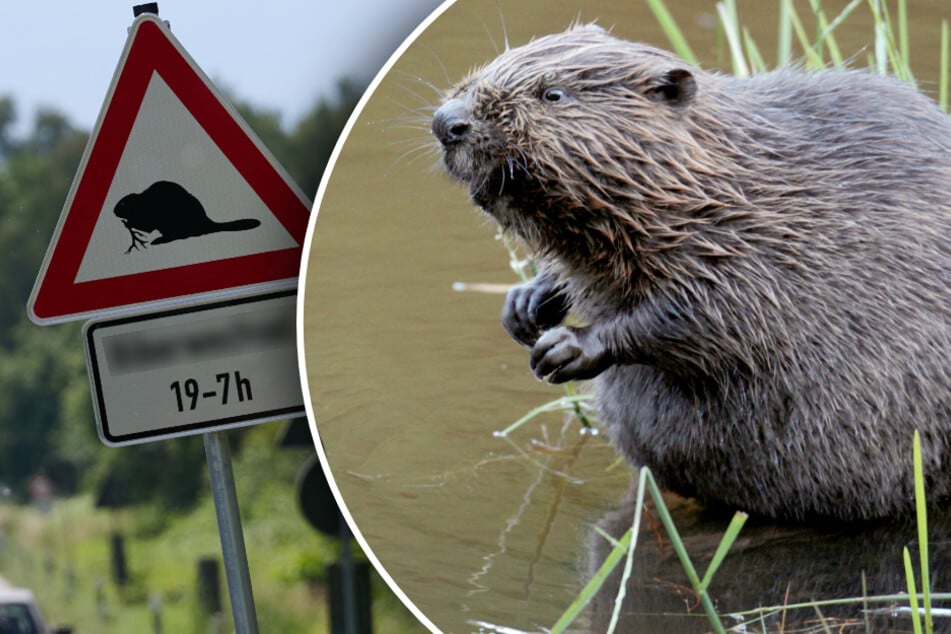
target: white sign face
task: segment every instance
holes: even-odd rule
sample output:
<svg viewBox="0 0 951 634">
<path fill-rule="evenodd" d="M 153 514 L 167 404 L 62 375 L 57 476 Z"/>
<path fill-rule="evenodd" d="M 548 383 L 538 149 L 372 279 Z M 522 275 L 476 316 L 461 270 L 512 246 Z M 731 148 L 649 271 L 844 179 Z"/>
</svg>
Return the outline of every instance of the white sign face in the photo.
<svg viewBox="0 0 951 634">
<path fill-rule="evenodd" d="M 273 251 L 300 247 L 159 75 L 153 73 L 74 281 L 84 282 Z M 185 236 L 155 244 L 150 242 L 173 228 Z M 151 187 L 159 182 L 169 183 L 163 187 Z M 125 198 L 127 213 L 119 204 Z M 128 214 L 127 218 L 118 217 L 119 212 Z"/>
<path fill-rule="evenodd" d="M 288 291 L 119 319 L 88 322 L 84 330 L 87 362 L 100 438 L 106 445 L 125 445 L 242 426 L 301 415 L 305 412 L 299 377 L 295 334 L 296 292 Z"/>
</svg>

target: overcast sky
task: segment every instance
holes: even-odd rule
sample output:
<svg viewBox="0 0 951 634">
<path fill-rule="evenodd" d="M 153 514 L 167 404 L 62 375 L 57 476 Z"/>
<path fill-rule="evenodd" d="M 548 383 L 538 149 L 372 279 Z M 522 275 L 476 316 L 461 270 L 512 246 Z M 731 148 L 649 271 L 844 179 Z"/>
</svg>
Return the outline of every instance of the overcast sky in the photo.
<svg viewBox="0 0 951 634">
<path fill-rule="evenodd" d="M 320 96 L 333 97 L 339 79 L 352 76 L 368 82 L 400 43 L 442 0 L 353 0 L 346 2 L 327 0 L 163 0 L 159 2 L 160 17 L 170 21 L 173 33 L 203 70 L 220 88 L 258 107 L 281 112 L 286 126 L 295 123 Z M 12 95 L 18 108 L 18 132 L 28 131 L 37 107 L 52 107 L 66 114 L 75 125 L 88 130 L 93 126 L 125 42 L 135 2 L 98 1 L 94 2 L 42 2 L 35 0 L 0 0 L 0 96 Z"/>
</svg>

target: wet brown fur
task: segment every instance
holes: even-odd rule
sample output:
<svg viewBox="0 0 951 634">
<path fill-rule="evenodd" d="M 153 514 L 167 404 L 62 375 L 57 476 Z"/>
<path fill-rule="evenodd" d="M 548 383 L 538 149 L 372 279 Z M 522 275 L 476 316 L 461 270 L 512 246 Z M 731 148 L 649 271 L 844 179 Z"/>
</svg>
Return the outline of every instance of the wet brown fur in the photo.
<svg viewBox="0 0 951 634">
<path fill-rule="evenodd" d="M 472 199 L 507 230 L 521 238 L 543 263 L 544 276 L 564 284 L 573 311 L 589 324 L 585 329 L 557 326 L 524 341 L 547 375 L 556 347 L 565 366 L 557 381 L 593 376 L 598 408 L 620 451 L 635 465 L 648 465 L 667 486 L 686 494 L 771 517 L 859 519 L 907 514 L 912 501 L 911 441 L 914 428 L 922 432 L 927 486 L 933 501 L 951 496 L 948 450 L 951 427 L 951 120 L 912 86 L 862 71 L 804 72 L 786 69 L 742 79 L 701 71 L 667 52 L 618 39 L 589 24 L 506 51 L 451 90 L 446 98 L 468 115 L 465 143 L 444 144 L 444 160 L 451 175 L 469 183 Z M 566 97 L 554 104 L 545 100 L 554 86 Z"/>
</svg>

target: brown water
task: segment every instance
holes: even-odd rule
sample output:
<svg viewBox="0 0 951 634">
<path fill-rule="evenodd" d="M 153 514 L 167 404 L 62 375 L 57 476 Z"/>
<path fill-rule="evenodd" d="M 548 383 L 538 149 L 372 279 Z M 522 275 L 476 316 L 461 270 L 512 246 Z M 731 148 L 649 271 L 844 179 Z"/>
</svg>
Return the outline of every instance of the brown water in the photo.
<svg viewBox="0 0 951 634">
<path fill-rule="evenodd" d="M 595 525 L 618 537 L 630 523 L 629 499 L 632 474 L 603 439 L 579 434 L 579 426 L 554 415 L 535 419 L 505 440 L 492 435 L 533 407 L 563 394 L 560 389 L 536 382 L 527 370 L 527 354 L 507 338 L 499 324 L 502 295 L 453 291 L 453 282 L 512 283 L 515 279 L 492 227 L 468 204 L 464 190 L 443 176 L 427 126 L 437 95 L 426 84 L 445 87 L 504 46 L 503 25 L 513 46 L 539 34 L 560 30 L 574 20 L 597 20 L 623 37 L 668 46 L 649 11 L 641 3 L 521 0 L 508 2 L 460 0 L 417 40 L 380 85 L 357 122 L 337 162 L 319 212 L 304 287 L 304 341 L 308 378 L 319 434 L 337 485 L 369 548 L 410 600 L 443 632 L 540 631 L 553 625 L 606 554 L 605 540 L 594 532 Z M 749 526 L 711 588 L 721 611 L 783 603 L 788 583 L 793 599 L 859 595 L 861 570 L 868 572 L 870 592 L 900 592 L 900 548 L 912 537 L 903 530 L 883 528 L 856 533 Z M 660 546 L 646 523 L 619 631 L 674 632 L 710 629 L 686 588 L 687 579 L 668 545 Z M 926 88 L 936 80 L 939 18 L 951 16 L 945 1 L 912 2 L 909 11 L 915 72 Z M 675 16 L 706 68 L 719 68 L 713 2 L 670 2 Z M 703 516 L 689 505 L 676 503 L 675 516 L 702 571 L 729 518 Z M 740 14 L 769 60 L 777 21 L 773 2 L 739 2 Z M 871 35 L 865 4 L 838 31 L 844 53 L 864 61 Z M 575 631 L 605 631 L 614 590 L 607 590 L 575 625 Z M 847 3 L 825 2 L 830 17 Z M 886 618 L 885 622 L 901 629 L 908 624 Z M 805 18 L 809 3 L 795 2 Z M 932 549 L 941 558 L 941 540 Z"/>
</svg>

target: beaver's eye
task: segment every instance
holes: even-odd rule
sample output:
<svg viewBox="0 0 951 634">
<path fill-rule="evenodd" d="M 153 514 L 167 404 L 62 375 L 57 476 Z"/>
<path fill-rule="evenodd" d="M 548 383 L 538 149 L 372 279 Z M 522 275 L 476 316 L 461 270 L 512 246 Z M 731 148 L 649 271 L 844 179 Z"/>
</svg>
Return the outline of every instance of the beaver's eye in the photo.
<svg viewBox="0 0 951 634">
<path fill-rule="evenodd" d="M 561 102 L 567 98 L 567 93 L 563 88 L 557 87 L 549 88 L 543 93 L 543 98 L 546 102 L 553 103 Z"/>
</svg>

